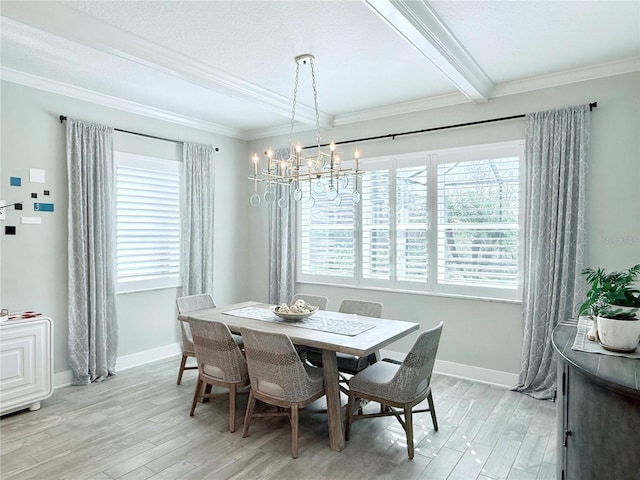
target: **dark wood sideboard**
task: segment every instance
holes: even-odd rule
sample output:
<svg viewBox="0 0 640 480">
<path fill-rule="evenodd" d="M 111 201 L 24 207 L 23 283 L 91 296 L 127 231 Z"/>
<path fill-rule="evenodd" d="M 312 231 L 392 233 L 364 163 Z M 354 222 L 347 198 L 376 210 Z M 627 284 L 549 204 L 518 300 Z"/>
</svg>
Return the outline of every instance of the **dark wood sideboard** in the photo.
<svg viewBox="0 0 640 480">
<path fill-rule="evenodd" d="M 623 480 L 640 479 L 640 360 L 571 350 L 578 327 L 575 321 L 561 322 L 554 330 L 552 337 L 554 347 L 557 352 L 557 366 L 558 376 L 557 399 L 558 430 L 557 435 L 557 480 Z"/>
</svg>

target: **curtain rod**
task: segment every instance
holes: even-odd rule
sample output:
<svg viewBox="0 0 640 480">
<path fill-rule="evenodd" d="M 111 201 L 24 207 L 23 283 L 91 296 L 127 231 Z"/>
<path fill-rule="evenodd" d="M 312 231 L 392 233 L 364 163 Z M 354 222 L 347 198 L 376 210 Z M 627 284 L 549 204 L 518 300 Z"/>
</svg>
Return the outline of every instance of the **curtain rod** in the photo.
<svg viewBox="0 0 640 480">
<path fill-rule="evenodd" d="M 333 142 L 336 145 L 354 143 L 389 138 L 395 139 L 396 137 L 414 134 L 423 133 L 475 125 L 510 120 L 520 118 L 524 118 L 527 114 L 520 114 L 511 116 L 477 121 L 457 124 L 430 128 L 412 131 L 402 132 L 369 137 Z M 597 101 L 588 103 L 590 111 L 597 107 Z M 317 145 L 301 147 L 302 149 L 315 148 L 319 146 Z M 325 147 L 330 145 L 330 143 L 322 144 L 319 147 Z"/>
<path fill-rule="evenodd" d="M 114 128 L 114 131 L 141 136 L 148 138 L 171 142 L 181 144 L 186 143 L 183 141 L 162 137 L 136 132 L 121 129 L 117 128 Z M 67 116 L 61 115 L 59 117 L 61 123 L 67 120 Z M 215 147 L 215 152 L 219 151 L 219 147 Z"/>
</svg>

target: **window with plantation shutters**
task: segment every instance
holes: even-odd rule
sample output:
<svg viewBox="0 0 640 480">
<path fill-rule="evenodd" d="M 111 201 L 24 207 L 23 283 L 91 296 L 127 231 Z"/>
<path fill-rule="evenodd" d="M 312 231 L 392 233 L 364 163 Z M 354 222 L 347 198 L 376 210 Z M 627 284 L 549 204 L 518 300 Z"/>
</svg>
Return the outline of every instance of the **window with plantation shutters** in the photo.
<svg viewBox="0 0 640 480">
<path fill-rule="evenodd" d="M 353 203 L 350 196 L 344 196 L 340 206 L 336 206 L 334 201 L 330 201 L 325 194 L 315 195 L 315 205 L 312 209 L 301 205 L 301 234 L 300 238 L 301 268 L 303 273 L 324 281 L 337 281 L 341 278 L 353 278 L 354 274 L 355 250 L 354 220 L 354 212 Z"/>
<path fill-rule="evenodd" d="M 404 155 L 396 157 L 361 160 L 361 167 L 366 172 L 361 178 L 362 201 L 354 205 L 347 195 L 339 207 L 322 195 L 317 197 L 315 208 L 302 206 L 299 211 L 298 281 L 348 285 L 353 286 L 505 300 L 521 299 L 523 235 L 522 168 L 523 142 L 501 143 Z"/>
<path fill-rule="evenodd" d="M 391 242 L 390 175 L 389 167 L 382 169 L 374 169 L 362 178 L 362 195 L 365 200 L 362 204 L 362 278 L 367 279 L 389 280 L 391 276 Z"/>
<path fill-rule="evenodd" d="M 398 166 L 396 176 L 396 273 L 398 281 L 411 281 L 426 282 L 428 278 L 429 267 L 428 256 L 428 225 L 429 213 L 428 209 L 427 164 L 408 167 Z"/>
<path fill-rule="evenodd" d="M 519 157 L 503 157 L 459 162 L 439 163 L 437 168 L 438 182 L 438 282 L 442 284 L 506 288 L 517 288 L 519 276 L 519 189 Z"/>
<path fill-rule="evenodd" d="M 116 237 L 117 253 L 117 284 L 119 292 L 145 289 L 180 286 L 180 173 L 179 162 L 119 152 L 115 152 L 116 166 L 116 177 L 117 227 Z"/>
</svg>

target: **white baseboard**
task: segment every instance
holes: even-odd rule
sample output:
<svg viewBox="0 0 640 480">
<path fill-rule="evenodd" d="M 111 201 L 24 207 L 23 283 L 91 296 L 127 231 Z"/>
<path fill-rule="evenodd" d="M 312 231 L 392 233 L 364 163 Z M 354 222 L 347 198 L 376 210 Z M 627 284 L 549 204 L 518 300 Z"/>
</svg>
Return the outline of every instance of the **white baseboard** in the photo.
<svg viewBox="0 0 640 480">
<path fill-rule="evenodd" d="M 181 343 L 175 343 L 160 347 L 120 357 L 118 357 L 116 365 L 116 372 L 125 370 L 159 360 L 175 356 L 181 355 Z M 54 388 L 58 388 L 70 385 L 72 380 L 72 374 L 70 370 L 54 374 Z"/>
<path fill-rule="evenodd" d="M 121 371 L 124 370 L 174 356 L 181 355 L 182 350 L 181 343 L 175 343 L 164 346 L 128 355 L 122 357 L 118 357 L 116 368 Z"/>
<path fill-rule="evenodd" d="M 510 388 L 517 384 L 518 380 L 517 374 L 440 360 L 436 360 L 434 367 L 436 373 L 469 380 Z M 176 343 L 120 357 L 117 361 L 117 371 L 122 371 L 152 362 L 181 354 L 181 343 Z M 54 388 L 59 388 L 71 384 L 72 376 L 71 371 L 65 371 L 54 374 Z M 404 360 L 405 354 L 398 352 L 386 350 L 381 350 L 381 356 L 398 360 Z"/>
<path fill-rule="evenodd" d="M 490 384 L 507 388 L 511 388 L 518 383 L 518 376 L 517 374 L 462 364 L 440 360 L 436 360 L 434 367 L 434 372 L 440 374 L 473 381 Z M 398 360 L 403 360 L 406 354 L 385 350 L 381 350 L 381 356 Z"/>
</svg>

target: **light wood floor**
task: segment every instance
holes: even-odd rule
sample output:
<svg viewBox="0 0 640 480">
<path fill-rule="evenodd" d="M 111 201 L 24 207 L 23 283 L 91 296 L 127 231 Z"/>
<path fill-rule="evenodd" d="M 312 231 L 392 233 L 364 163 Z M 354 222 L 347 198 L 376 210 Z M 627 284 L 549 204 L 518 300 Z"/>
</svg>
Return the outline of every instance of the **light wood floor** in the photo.
<svg viewBox="0 0 640 480">
<path fill-rule="evenodd" d="M 178 360 L 171 359 L 124 371 L 100 384 L 59 389 L 34 412 L 24 411 L 2 417 L 0 421 L 1 479 L 231 479 L 401 479 L 464 479 L 552 480 L 555 476 L 555 404 L 534 399 L 508 390 L 440 375 L 433 376 L 433 393 L 440 429 L 434 433 L 428 412 L 414 417 L 416 450 L 415 460 L 408 460 L 403 430 L 393 417 L 362 420 L 354 424 L 351 439 L 342 453 L 329 450 L 325 414 L 301 415 L 299 459 L 290 456 L 290 429 L 287 418 L 254 418 L 248 438 L 243 439 L 241 434 L 246 395 L 239 397 L 237 431 L 231 435 L 228 431 L 227 404 L 225 399 L 215 399 L 206 404 L 199 404 L 193 418 L 189 414 L 196 372 L 186 371 L 181 386 L 175 384 Z M 376 403 L 366 407 L 378 409 Z"/>
</svg>

